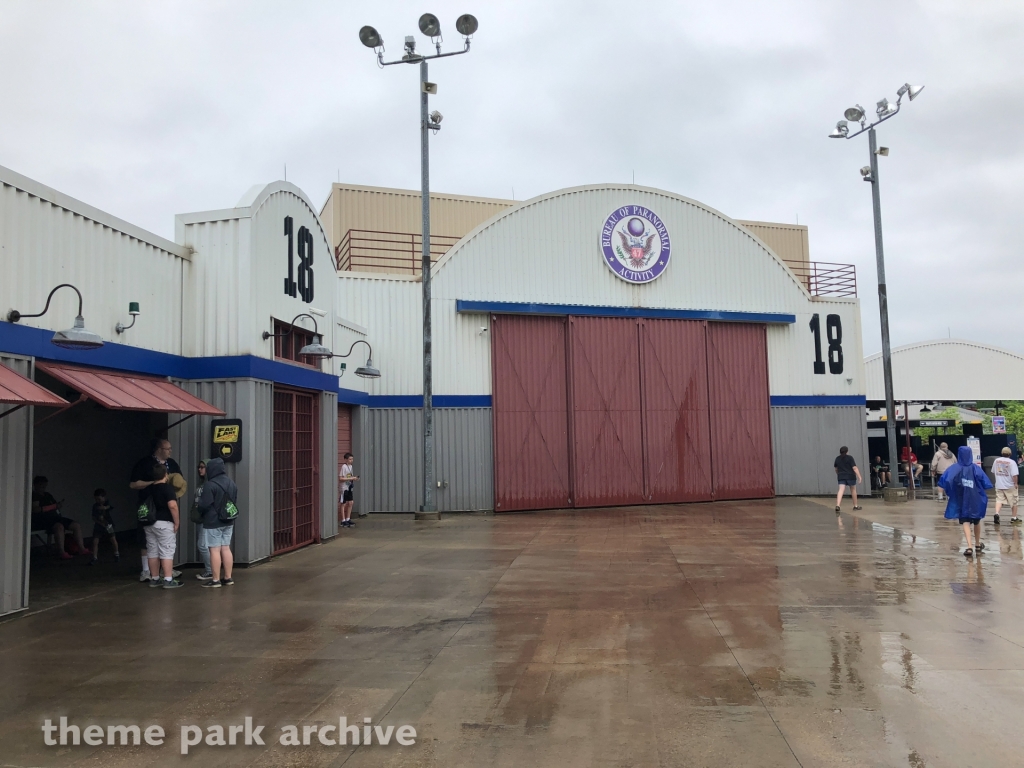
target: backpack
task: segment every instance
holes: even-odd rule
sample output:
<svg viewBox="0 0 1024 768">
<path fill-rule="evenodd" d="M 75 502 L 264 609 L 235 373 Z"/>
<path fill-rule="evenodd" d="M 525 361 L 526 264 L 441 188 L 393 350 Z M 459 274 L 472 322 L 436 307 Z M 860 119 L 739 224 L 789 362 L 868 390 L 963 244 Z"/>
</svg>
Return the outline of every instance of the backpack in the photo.
<svg viewBox="0 0 1024 768">
<path fill-rule="evenodd" d="M 215 481 L 219 478 L 208 481 L 214 484 L 223 494 L 223 502 L 217 505 L 217 513 L 219 521 L 226 524 L 233 523 L 238 516 L 239 511 L 236 505 L 227 495 L 227 490 Z"/>
<path fill-rule="evenodd" d="M 150 526 L 156 523 L 156 514 L 155 505 L 151 497 L 147 497 L 147 499 L 138 507 L 137 514 L 139 524 L 146 526 Z"/>
</svg>

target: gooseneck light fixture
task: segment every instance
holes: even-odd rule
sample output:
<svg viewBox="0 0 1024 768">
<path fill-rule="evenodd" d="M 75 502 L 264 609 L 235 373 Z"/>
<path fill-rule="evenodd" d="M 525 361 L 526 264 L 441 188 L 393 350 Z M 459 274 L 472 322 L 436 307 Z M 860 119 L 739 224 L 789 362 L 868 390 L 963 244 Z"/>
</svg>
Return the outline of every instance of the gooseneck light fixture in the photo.
<svg viewBox="0 0 1024 768">
<path fill-rule="evenodd" d="M 298 355 L 320 359 L 333 357 L 333 352 L 322 344 L 322 338 L 318 331 L 316 319 L 311 315 L 307 313 L 300 313 L 294 317 L 289 325 L 288 330 L 282 333 L 275 334 L 265 331 L 261 334 L 264 340 L 272 338 L 282 338 L 290 335 L 295 327 L 295 322 L 302 317 L 306 317 L 312 320 L 314 325 L 312 342 L 304 346 L 299 350 Z"/>
<path fill-rule="evenodd" d="M 333 357 L 342 358 L 350 357 L 356 345 L 361 344 L 366 344 L 368 348 L 368 356 L 365 365 L 359 367 L 355 370 L 355 374 L 362 378 L 376 379 L 381 377 L 380 371 L 373 365 L 372 354 L 372 347 L 366 340 L 360 339 L 353 342 L 348 353 L 341 355 L 333 355 Z M 344 363 L 342 368 L 344 373 Z"/>
<path fill-rule="evenodd" d="M 12 308 L 7 315 L 7 322 L 18 323 L 21 319 L 40 317 L 47 313 L 53 296 L 60 288 L 68 287 L 75 291 L 78 296 L 78 312 L 72 328 L 67 330 L 56 332 L 51 340 L 54 345 L 73 350 L 90 350 L 102 347 L 104 343 L 99 335 L 85 328 L 82 309 L 83 301 L 81 292 L 73 284 L 60 284 L 50 291 L 43 310 L 39 313 L 33 314 L 23 314 Z"/>
<path fill-rule="evenodd" d="M 419 30 L 429 38 L 437 53 L 428 55 L 416 52 L 416 38 L 407 35 L 404 40 L 404 53 L 401 58 L 388 62 L 384 61 L 384 42 L 377 30 L 369 25 L 359 30 L 359 40 L 376 53 L 379 68 L 402 63 L 420 65 L 420 122 L 422 225 L 422 252 L 423 374 L 423 487 L 422 504 L 416 519 L 437 519 L 434 490 L 432 387 L 432 335 L 430 297 L 430 212 L 429 189 L 429 131 L 439 131 L 442 117 L 438 111 L 428 112 L 428 96 L 437 93 L 437 85 L 428 81 L 428 60 L 459 55 L 469 52 L 471 36 L 478 30 L 478 21 L 473 15 L 464 14 L 456 20 L 455 27 L 464 40 L 464 49 L 442 54 L 441 23 L 434 14 L 426 13 L 419 18 Z"/>
<path fill-rule="evenodd" d="M 115 327 L 116 334 L 121 334 L 125 331 L 132 328 L 136 322 L 137 316 L 141 314 L 139 302 L 129 302 L 129 314 L 132 318 L 131 323 L 126 326 L 119 321 Z"/>
<path fill-rule="evenodd" d="M 835 129 L 829 134 L 829 138 L 850 139 L 867 131 L 869 140 L 870 165 L 859 169 L 864 181 L 872 185 L 873 214 L 876 254 L 876 259 L 885 397 L 886 401 L 886 430 L 890 467 L 899 467 L 896 434 L 896 419 L 892 377 L 891 354 L 881 217 L 877 157 L 889 155 L 888 147 L 877 147 L 875 127 L 899 113 L 904 95 L 912 102 L 925 87 L 906 83 L 897 90 L 897 102 L 893 104 L 883 97 L 876 105 L 876 120 L 868 125 L 865 108 L 857 104 L 845 110 L 844 119 L 837 122 Z M 908 498 L 914 498 L 914 483 L 908 482 Z M 859 124 L 860 129 L 850 133 L 850 123 Z"/>
</svg>

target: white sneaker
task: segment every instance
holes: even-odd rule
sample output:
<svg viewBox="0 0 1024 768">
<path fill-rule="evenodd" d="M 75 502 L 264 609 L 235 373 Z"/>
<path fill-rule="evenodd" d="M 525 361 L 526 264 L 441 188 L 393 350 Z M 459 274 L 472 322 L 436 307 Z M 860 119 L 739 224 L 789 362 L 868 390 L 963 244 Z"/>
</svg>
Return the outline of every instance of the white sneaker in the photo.
<svg viewBox="0 0 1024 768">
<path fill-rule="evenodd" d="M 172 579 L 176 579 L 181 576 L 182 572 L 180 570 L 172 569 Z"/>
<path fill-rule="evenodd" d="M 149 581 L 151 577 L 148 572 L 144 571 L 140 573 L 139 582 L 145 583 Z"/>
</svg>

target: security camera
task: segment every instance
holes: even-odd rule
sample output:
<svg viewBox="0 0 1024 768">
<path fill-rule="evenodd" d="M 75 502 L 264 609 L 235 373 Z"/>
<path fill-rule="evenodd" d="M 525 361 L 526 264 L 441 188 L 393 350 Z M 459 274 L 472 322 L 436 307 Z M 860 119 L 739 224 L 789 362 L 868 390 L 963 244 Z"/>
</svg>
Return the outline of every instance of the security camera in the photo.
<svg viewBox="0 0 1024 768">
<path fill-rule="evenodd" d="M 429 117 L 432 123 L 439 124 L 443 121 L 443 116 L 440 112 L 436 110 L 430 113 Z"/>
<path fill-rule="evenodd" d="M 404 44 L 405 49 L 408 53 L 412 53 L 415 51 L 416 43 L 414 36 L 406 36 Z"/>
<path fill-rule="evenodd" d="M 869 166 L 865 166 L 860 169 L 861 175 L 866 178 L 870 176 L 871 172 L 871 168 Z"/>
</svg>

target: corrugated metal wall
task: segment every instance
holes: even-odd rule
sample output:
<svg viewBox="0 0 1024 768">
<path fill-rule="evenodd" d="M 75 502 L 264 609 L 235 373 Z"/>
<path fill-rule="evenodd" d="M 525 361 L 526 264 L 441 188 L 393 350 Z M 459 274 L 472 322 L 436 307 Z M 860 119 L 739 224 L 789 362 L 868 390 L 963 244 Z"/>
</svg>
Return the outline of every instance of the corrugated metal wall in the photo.
<svg viewBox="0 0 1024 768">
<path fill-rule="evenodd" d="M 0 420 L 0 615 L 28 607 L 29 549 L 29 524 L 31 505 L 31 488 L 34 408 L 26 407 Z M 32 362 L 26 358 L 0 355 L 0 363 L 28 378 L 32 379 Z M 11 406 L 0 405 L 0 412 L 6 412 Z"/>
<path fill-rule="evenodd" d="M 0 306 L 30 313 L 42 311 L 49 290 L 62 283 L 73 283 L 83 293 L 83 312 L 87 327 L 108 340 L 168 353 L 181 354 L 182 267 L 187 250 L 6 169 L 0 167 L 0 251 L 3 255 L 3 279 L 0 283 Z M 47 315 L 22 321 L 25 325 L 53 330 L 69 328 L 79 308 L 74 290 L 63 289 L 55 294 Z M 119 336 L 114 330 L 118 322 L 129 323 L 128 302 L 140 301 L 142 313 L 134 327 Z"/>
<path fill-rule="evenodd" d="M 495 383 L 493 401 L 496 436 L 493 449 L 495 454 L 494 508 L 501 511 L 565 507 L 571 503 L 567 390 L 567 320 L 562 318 L 509 316 L 496 316 L 490 319 L 494 351 L 493 366 Z"/>
<path fill-rule="evenodd" d="M 770 425 L 765 327 L 755 325 L 724 323 L 708 323 L 707 333 L 708 381 L 714 491 L 716 500 L 771 497 L 773 493 L 772 442 Z"/>
<path fill-rule="evenodd" d="M 870 493 L 870 477 L 866 422 L 863 407 L 773 407 L 771 411 L 775 482 L 775 490 L 778 495 L 804 495 L 835 494 L 838 488 L 833 463 L 841 446 L 846 445 L 860 468 L 864 482 L 858 488 L 858 492 L 866 495 Z"/>
<path fill-rule="evenodd" d="M 336 393 L 322 392 L 320 403 L 320 445 L 319 456 L 321 493 L 320 508 L 321 529 L 320 534 L 322 540 L 338 535 L 338 484 L 337 479 L 339 462 L 338 457 L 338 406 Z"/>
<path fill-rule="evenodd" d="M 357 430 L 356 473 L 362 478 L 356 485 L 356 510 L 360 512 L 410 512 L 418 510 L 422 499 L 422 413 L 420 409 L 374 409 L 360 408 L 356 422 Z M 491 409 L 487 408 L 435 408 L 435 479 L 449 484 L 436 491 L 437 506 L 442 511 L 464 511 L 493 509 Z"/>
<path fill-rule="evenodd" d="M 640 504 L 645 502 L 644 445 L 642 429 L 640 385 L 639 321 L 620 318 L 570 317 L 570 398 L 569 415 L 573 437 L 572 468 L 574 507 L 585 507 Z"/>
<path fill-rule="evenodd" d="M 781 258 L 785 260 L 800 261 L 810 261 L 809 249 L 808 230 L 807 226 L 755 221 L 736 220 L 737 223 L 755 235 Z"/>
<path fill-rule="evenodd" d="M 243 458 L 241 462 L 227 464 L 227 472 L 237 484 L 239 491 L 240 518 L 236 523 L 233 544 L 236 561 L 240 563 L 252 563 L 270 556 L 272 548 L 272 445 L 273 385 L 268 382 L 249 379 L 223 381 L 175 381 L 185 390 L 225 411 L 229 418 L 243 419 Z M 170 430 L 170 439 L 177 448 L 178 460 L 192 488 L 195 482 L 195 468 L 199 459 L 208 458 L 212 451 L 210 417 L 195 416 Z M 179 532 L 179 557 L 182 562 L 199 562 L 195 546 L 195 527 L 186 517 Z"/>
<path fill-rule="evenodd" d="M 348 229 L 409 233 L 421 233 L 421 195 L 419 191 L 350 185 L 335 183 L 321 213 L 321 218 L 327 230 L 332 249 L 337 248 Z M 431 206 L 431 234 L 462 237 L 481 223 L 516 203 L 510 200 L 452 195 L 432 192 L 430 196 Z"/>
</svg>

